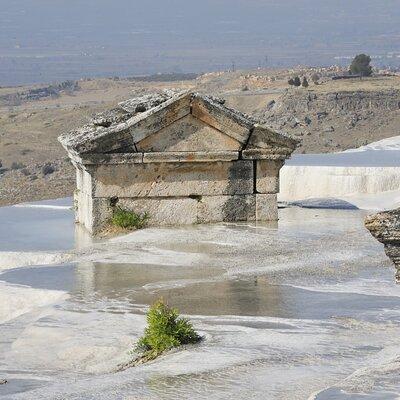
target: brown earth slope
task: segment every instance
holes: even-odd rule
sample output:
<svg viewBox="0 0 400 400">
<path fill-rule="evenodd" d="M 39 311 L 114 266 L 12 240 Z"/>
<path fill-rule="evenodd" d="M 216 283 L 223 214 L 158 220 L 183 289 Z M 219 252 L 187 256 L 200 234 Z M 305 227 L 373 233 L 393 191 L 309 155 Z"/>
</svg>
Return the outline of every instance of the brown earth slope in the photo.
<svg viewBox="0 0 400 400">
<path fill-rule="evenodd" d="M 309 75 L 312 70 L 284 71 L 263 71 L 227 72 L 207 74 L 193 80 L 166 82 L 152 82 L 128 80 L 102 79 L 79 81 L 77 87 L 37 99 L 29 94 L 46 93 L 49 89 L 36 91 L 37 87 L 0 88 L 0 181 L 0 205 L 72 195 L 75 184 L 74 171 L 57 139 L 58 135 L 86 123 L 94 113 L 112 107 L 120 101 L 145 92 L 167 88 L 193 89 L 226 98 L 227 105 L 257 116 L 276 128 L 300 136 L 304 140 L 297 152 L 331 152 L 359 146 L 374 141 L 399 134 L 400 120 L 400 77 L 370 78 L 361 80 L 332 81 L 328 75 L 317 85 L 311 84 L 309 88 L 288 88 L 287 78 L 294 73 Z"/>
</svg>

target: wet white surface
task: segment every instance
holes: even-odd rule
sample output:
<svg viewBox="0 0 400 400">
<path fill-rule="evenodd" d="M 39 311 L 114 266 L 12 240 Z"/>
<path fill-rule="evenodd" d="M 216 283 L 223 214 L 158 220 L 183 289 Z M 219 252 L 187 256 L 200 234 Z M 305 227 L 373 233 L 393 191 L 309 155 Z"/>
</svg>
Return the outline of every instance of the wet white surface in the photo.
<svg viewBox="0 0 400 400">
<path fill-rule="evenodd" d="M 318 199 L 325 202 L 341 199 L 360 209 L 373 210 L 379 210 L 395 208 L 400 206 L 400 136 L 396 136 L 343 152 L 324 154 L 297 154 L 287 161 L 281 171 L 279 200 L 287 202 L 297 202 L 310 199 Z"/>
<path fill-rule="evenodd" d="M 0 398 L 11 399 L 248 399 L 397 399 L 399 391 L 400 288 L 394 284 L 394 269 L 385 256 L 382 248 L 363 228 L 363 213 L 356 210 L 317 210 L 292 208 L 280 210 L 280 225 L 225 224 L 163 229 L 147 229 L 108 241 L 91 244 L 80 236 L 78 245 L 55 233 L 46 248 L 48 233 L 42 214 L 38 215 L 43 231 L 38 230 L 32 243 L 22 243 L 14 252 L 34 252 L 35 248 L 67 259 L 68 263 L 52 265 L 35 265 L 3 270 L 0 276 L 0 378 L 8 379 L 9 383 L 0 387 Z M 152 363 L 119 373 L 113 372 L 117 364 L 130 358 L 129 351 L 144 329 L 146 309 L 150 303 L 161 296 L 189 317 L 205 339 L 201 344 L 168 354 Z M 67 209 L 39 209 L 60 214 L 60 226 L 71 223 L 72 215 Z M 13 208 L 21 212 L 20 217 L 24 220 L 26 208 Z M 0 251 L 11 251 L 5 245 Z M 48 225 L 54 228 L 52 217 Z"/>
<path fill-rule="evenodd" d="M 67 199 L 52 200 L 6 207 L 0 207 L 0 251 L 9 252 L 50 252 L 70 249 L 74 244 L 74 228 L 72 204 L 72 198 L 65 198 Z M 0 260 L 0 268 L 3 263 Z"/>
</svg>

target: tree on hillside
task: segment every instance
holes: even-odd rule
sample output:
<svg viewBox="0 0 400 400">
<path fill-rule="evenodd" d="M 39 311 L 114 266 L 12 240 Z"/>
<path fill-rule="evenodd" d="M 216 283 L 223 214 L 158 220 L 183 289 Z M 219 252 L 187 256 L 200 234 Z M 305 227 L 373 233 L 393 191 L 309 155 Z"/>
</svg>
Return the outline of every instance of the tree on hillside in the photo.
<svg viewBox="0 0 400 400">
<path fill-rule="evenodd" d="M 303 77 L 302 84 L 303 87 L 306 88 L 310 85 L 309 84 L 308 81 L 306 77 Z"/>
<path fill-rule="evenodd" d="M 297 75 L 296 78 L 295 76 L 293 80 L 294 82 L 294 86 L 298 87 L 301 86 L 301 81 L 299 77 Z"/>
<path fill-rule="evenodd" d="M 350 73 L 353 75 L 370 76 L 372 73 L 372 68 L 370 64 L 371 61 L 371 57 L 365 54 L 360 54 L 356 56 L 355 57 L 350 66 Z"/>
<path fill-rule="evenodd" d="M 299 77 L 298 76 L 294 76 L 296 77 L 293 77 L 288 80 L 288 84 L 291 86 L 293 86 L 297 87 L 301 86 L 301 81 Z"/>
</svg>

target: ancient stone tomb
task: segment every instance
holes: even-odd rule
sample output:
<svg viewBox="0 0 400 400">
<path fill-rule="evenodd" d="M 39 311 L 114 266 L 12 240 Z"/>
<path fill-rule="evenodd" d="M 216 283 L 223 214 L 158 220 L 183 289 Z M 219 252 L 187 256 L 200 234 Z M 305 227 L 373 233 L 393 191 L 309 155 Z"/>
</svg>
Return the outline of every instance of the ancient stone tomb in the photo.
<svg viewBox="0 0 400 400">
<path fill-rule="evenodd" d="M 258 124 L 251 118 L 224 106 L 222 100 L 194 93 L 179 93 L 164 92 L 136 98 L 120 103 L 118 107 L 108 112 L 97 115 L 89 125 L 59 137 L 77 170 L 77 189 L 75 194 L 76 220 L 94 234 L 102 230 L 108 223 L 116 206 L 139 213 L 148 212 L 150 225 L 193 224 L 226 221 L 261 221 L 278 220 L 276 193 L 279 189 L 279 170 L 296 147 L 297 140 Z"/>
</svg>

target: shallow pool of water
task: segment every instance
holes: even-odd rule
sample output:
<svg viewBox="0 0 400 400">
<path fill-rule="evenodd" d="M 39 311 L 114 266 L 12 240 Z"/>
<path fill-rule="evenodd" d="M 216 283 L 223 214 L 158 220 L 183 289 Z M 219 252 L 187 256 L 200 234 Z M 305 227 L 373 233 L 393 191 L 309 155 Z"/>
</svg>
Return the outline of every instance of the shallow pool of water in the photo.
<svg viewBox="0 0 400 400">
<path fill-rule="evenodd" d="M 398 342 L 400 331 L 400 288 L 394 284 L 394 269 L 385 256 L 382 248 L 363 228 L 363 212 L 350 210 L 308 210 L 294 208 L 280 210 L 280 224 L 222 224 L 179 228 L 149 229 L 94 244 L 78 235 L 79 245 L 68 244 L 68 262 L 6 269 L 0 275 L 2 302 L 0 308 L 0 378 L 8 378 L 9 384 L 0 387 L 0 398 L 13 399 L 45 398 L 50 399 L 293 399 L 396 399 L 400 390 L 400 352 Z M 205 339 L 201 344 L 172 352 L 149 364 L 118 373 L 114 372 L 117 365 L 132 357 L 128 353 L 145 328 L 145 313 L 149 304 L 161 297 L 188 316 Z M 33 251 L 35 243 L 22 245 L 19 251 Z M 49 250 L 42 242 L 37 251 Z"/>
</svg>

